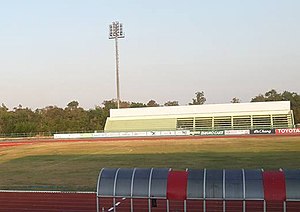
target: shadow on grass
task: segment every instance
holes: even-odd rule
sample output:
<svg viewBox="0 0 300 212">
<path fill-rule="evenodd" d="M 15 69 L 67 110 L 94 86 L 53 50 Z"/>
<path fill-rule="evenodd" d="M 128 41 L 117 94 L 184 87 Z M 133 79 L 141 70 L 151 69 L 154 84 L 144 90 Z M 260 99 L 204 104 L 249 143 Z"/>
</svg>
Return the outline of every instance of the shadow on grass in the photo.
<svg viewBox="0 0 300 212">
<path fill-rule="evenodd" d="M 192 168 L 197 169 L 201 169 L 205 168 L 212 169 L 259 169 L 257 168 L 272 169 L 284 168 L 287 169 L 300 169 L 300 151 L 293 152 L 261 152 L 255 153 L 251 152 L 233 153 L 215 153 L 211 152 L 193 153 L 179 153 L 157 154 L 117 154 L 61 155 L 30 156 L 9 161 L 0 165 L 0 189 L 19 189 L 42 190 L 78 190 L 95 191 L 97 177 L 100 169 L 104 167 L 160 167 L 178 169 Z"/>
</svg>

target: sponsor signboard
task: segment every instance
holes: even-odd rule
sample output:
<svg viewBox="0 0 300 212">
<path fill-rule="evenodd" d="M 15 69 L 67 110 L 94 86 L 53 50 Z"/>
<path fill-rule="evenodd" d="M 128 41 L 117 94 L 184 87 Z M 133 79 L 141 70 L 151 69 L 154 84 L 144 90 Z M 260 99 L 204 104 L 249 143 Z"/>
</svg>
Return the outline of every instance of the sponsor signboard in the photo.
<svg viewBox="0 0 300 212">
<path fill-rule="evenodd" d="M 251 131 L 250 129 L 250 134 L 257 134 L 257 135 L 261 134 L 262 135 L 275 134 L 275 129 L 252 129 Z"/>
<path fill-rule="evenodd" d="M 284 134 L 288 134 L 286 135 L 291 134 L 299 134 L 300 136 L 300 128 L 294 128 L 290 129 L 276 129 L 276 134 L 280 134 L 280 135 Z"/>
<path fill-rule="evenodd" d="M 194 131 L 190 132 L 190 135 L 194 135 L 192 136 L 196 135 L 200 135 L 200 131 Z"/>
<path fill-rule="evenodd" d="M 250 134 L 250 130 L 225 130 L 225 135 L 246 135 Z"/>
<path fill-rule="evenodd" d="M 109 132 L 111 133 L 106 133 L 106 137 L 120 137 L 120 133 L 118 132 Z"/>
<path fill-rule="evenodd" d="M 119 136 L 120 134 L 120 137 L 132 137 L 133 136 L 132 132 L 120 132 Z"/>
<path fill-rule="evenodd" d="M 54 134 L 54 139 L 61 139 L 65 136 L 63 134 Z"/>
<path fill-rule="evenodd" d="M 174 131 L 161 131 L 161 135 L 164 136 L 171 136 L 176 135 L 176 132 Z"/>
<path fill-rule="evenodd" d="M 211 131 L 201 131 L 200 134 L 202 136 L 219 136 L 224 135 L 224 130 L 213 130 Z"/>
<path fill-rule="evenodd" d="M 94 133 L 92 134 L 94 138 L 101 138 L 106 137 L 106 133 Z"/>
<path fill-rule="evenodd" d="M 150 131 L 145 133 L 147 133 L 147 136 L 160 136 L 161 135 L 160 131 Z"/>
<path fill-rule="evenodd" d="M 132 135 L 135 137 L 143 136 L 147 136 L 147 132 L 132 132 Z"/>
<path fill-rule="evenodd" d="M 80 138 L 80 134 L 76 133 L 77 134 L 54 134 L 54 139 L 71 139 Z"/>
<path fill-rule="evenodd" d="M 119 132 L 99 133 L 84 133 L 78 134 L 80 133 L 68 134 L 54 134 L 54 139 L 70 139 L 89 138 L 98 138 L 127 137 L 140 137 L 145 136 L 149 137 L 154 136 L 173 136 L 190 135 L 190 131 L 188 130 L 179 130 L 177 131 L 158 131 L 138 132 Z"/>
<path fill-rule="evenodd" d="M 179 130 L 178 132 L 177 130 L 175 134 L 179 136 L 191 135 L 190 134 L 190 130 Z"/>
<path fill-rule="evenodd" d="M 79 136 L 79 138 L 92 138 L 93 137 L 93 133 L 81 133 Z"/>
</svg>

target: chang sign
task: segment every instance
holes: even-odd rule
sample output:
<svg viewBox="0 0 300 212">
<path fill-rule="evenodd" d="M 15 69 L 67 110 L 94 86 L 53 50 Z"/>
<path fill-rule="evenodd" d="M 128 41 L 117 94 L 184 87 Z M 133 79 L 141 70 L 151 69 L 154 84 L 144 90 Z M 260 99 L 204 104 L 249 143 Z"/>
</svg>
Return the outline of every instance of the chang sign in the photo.
<svg viewBox="0 0 300 212">
<path fill-rule="evenodd" d="M 252 129 L 251 131 L 250 129 L 250 134 L 263 134 L 261 135 L 275 134 L 275 129 Z"/>
</svg>

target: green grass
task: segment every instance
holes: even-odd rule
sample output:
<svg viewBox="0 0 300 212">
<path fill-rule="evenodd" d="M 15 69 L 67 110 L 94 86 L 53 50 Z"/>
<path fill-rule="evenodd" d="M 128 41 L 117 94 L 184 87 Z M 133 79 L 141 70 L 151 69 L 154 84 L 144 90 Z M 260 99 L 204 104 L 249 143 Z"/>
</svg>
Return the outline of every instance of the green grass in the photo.
<svg viewBox="0 0 300 212">
<path fill-rule="evenodd" d="M 186 140 L 154 140 L 99 142 L 83 142 L 71 143 L 63 142 L 41 143 L 5 148 L 0 148 L 0 189 L 23 189 L 46 190 L 79 190 L 94 191 L 96 186 L 96 182 L 99 171 L 102 167 L 169 167 L 177 169 L 194 168 L 199 168 L 220 169 L 225 168 L 229 169 L 252 168 L 277 169 L 280 168 L 293 169 L 300 168 L 300 137 L 263 137 L 259 138 L 230 138 L 208 139 Z"/>
</svg>

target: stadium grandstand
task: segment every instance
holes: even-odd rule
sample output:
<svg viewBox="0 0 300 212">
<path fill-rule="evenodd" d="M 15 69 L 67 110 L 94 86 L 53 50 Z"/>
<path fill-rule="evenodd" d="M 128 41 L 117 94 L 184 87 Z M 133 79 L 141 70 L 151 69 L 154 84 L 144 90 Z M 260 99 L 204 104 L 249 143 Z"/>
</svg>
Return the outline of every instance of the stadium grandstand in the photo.
<svg viewBox="0 0 300 212">
<path fill-rule="evenodd" d="M 225 104 L 208 104 L 200 105 L 178 106 L 152 107 L 112 109 L 110 111 L 110 116 L 107 120 L 105 126 L 105 132 L 123 132 L 146 131 L 183 130 L 189 130 L 192 132 L 196 132 L 206 130 L 233 130 L 256 129 L 290 128 L 294 127 L 293 111 L 291 110 L 289 101 L 274 101 L 272 102 L 235 103 Z"/>
</svg>

